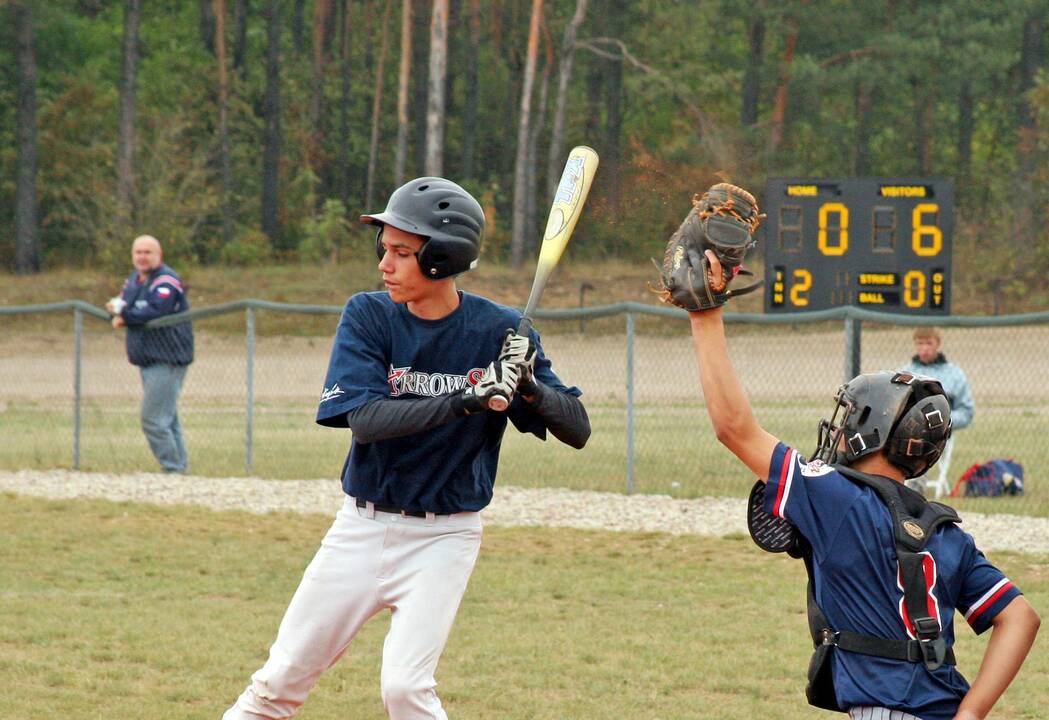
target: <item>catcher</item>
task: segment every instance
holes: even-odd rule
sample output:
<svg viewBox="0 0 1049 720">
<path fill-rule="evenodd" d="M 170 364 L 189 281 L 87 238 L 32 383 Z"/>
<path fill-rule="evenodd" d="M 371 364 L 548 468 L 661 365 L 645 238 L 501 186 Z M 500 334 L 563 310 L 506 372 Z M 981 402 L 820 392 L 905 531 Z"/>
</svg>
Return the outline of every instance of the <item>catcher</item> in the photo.
<svg viewBox="0 0 1049 720">
<path fill-rule="evenodd" d="M 959 529 L 957 513 L 907 488 L 902 481 L 924 472 L 937 461 L 951 430 L 949 405 L 938 382 L 920 375 L 885 372 L 859 376 L 839 389 L 832 418 L 821 422 L 817 449 L 810 462 L 764 430 L 757 422 L 729 359 L 721 308 L 735 293 L 730 289 L 761 218 L 754 196 L 735 186 L 722 182 L 694 201 L 694 207 L 667 247 L 661 274 L 663 299 L 688 311 L 704 397 L 718 439 L 758 476 L 748 520 L 753 538 L 765 549 L 804 558 L 809 572 L 809 619 L 815 649 L 806 693 L 810 704 L 865 719 L 972 720 L 985 717 L 1016 675 L 1034 641 L 1041 620 L 1014 584 L 977 549 L 971 536 Z M 977 634 L 993 628 L 978 674 L 971 686 L 954 666 L 954 614 L 961 614 Z"/>
</svg>

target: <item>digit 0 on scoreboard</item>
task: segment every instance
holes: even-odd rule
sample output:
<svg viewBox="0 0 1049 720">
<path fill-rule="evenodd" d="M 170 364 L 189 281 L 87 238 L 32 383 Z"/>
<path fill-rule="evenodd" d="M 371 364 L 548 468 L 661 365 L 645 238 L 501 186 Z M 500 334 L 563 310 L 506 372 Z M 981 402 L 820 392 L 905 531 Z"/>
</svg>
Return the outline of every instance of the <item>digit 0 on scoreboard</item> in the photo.
<svg viewBox="0 0 1049 720">
<path fill-rule="evenodd" d="M 948 315 L 950 311 L 951 240 L 953 228 L 953 180 L 941 178 L 846 178 L 842 179 L 778 178 L 769 180 L 764 200 L 768 217 L 762 227 L 765 259 L 765 312 L 791 312 L 819 310 L 846 304 L 887 312 L 917 315 Z"/>
</svg>

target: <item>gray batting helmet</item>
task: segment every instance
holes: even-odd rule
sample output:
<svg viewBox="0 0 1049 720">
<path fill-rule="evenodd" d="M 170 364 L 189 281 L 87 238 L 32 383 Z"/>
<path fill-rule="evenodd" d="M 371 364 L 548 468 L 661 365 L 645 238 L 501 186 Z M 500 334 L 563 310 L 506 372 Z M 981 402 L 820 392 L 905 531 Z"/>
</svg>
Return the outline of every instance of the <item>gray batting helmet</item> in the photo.
<svg viewBox="0 0 1049 720">
<path fill-rule="evenodd" d="M 385 209 L 382 213 L 361 215 L 362 222 L 379 226 L 380 230 L 376 238 L 376 251 L 381 261 L 383 254 L 381 239 L 382 229 L 386 224 L 424 237 L 426 241 L 417 255 L 424 276 L 436 280 L 464 272 L 476 266 L 485 220 L 481 206 L 471 194 L 454 182 L 439 177 L 422 177 L 410 181 L 395 190 L 390 197 Z"/>
<path fill-rule="evenodd" d="M 884 448 L 887 460 L 901 470 L 908 479 L 924 474 L 939 458 L 951 434 L 950 406 L 940 383 L 929 377 L 902 372 L 880 372 L 860 375 L 838 389 L 835 399 L 836 404 L 830 420 L 820 420 L 816 457 L 826 462 L 850 465 L 858 459 Z"/>
</svg>

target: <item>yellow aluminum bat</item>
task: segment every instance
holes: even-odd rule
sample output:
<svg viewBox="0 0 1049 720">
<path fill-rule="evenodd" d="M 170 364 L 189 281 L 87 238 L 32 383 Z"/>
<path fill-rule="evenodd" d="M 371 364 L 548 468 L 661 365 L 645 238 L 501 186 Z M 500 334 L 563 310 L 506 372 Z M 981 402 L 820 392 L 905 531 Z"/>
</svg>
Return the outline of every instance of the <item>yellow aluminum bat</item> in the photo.
<svg viewBox="0 0 1049 720">
<path fill-rule="evenodd" d="M 573 233 L 588 195 L 599 164 L 598 154 L 588 146 L 576 146 L 570 152 L 553 200 L 542 242 L 534 280 L 518 331 L 522 335 L 528 335 L 532 326 L 531 316 L 537 307 L 550 275 L 558 263 Z M 505 410 L 509 403 L 508 398 L 496 395 L 489 400 L 489 409 L 500 411 Z"/>
</svg>

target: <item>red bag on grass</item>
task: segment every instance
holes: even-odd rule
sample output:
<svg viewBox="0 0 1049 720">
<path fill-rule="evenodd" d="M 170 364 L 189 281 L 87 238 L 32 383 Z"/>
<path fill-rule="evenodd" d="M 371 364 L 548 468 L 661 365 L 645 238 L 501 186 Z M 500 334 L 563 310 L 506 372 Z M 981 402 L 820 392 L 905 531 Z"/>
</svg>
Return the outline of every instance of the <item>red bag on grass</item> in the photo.
<svg viewBox="0 0 1049 720">
<path fill-rule="evenodd" d="M 953 497 L 963 494 L 967 496 L 980 496 L 993 497 L 1005 495 L 1022 495 L 1024 491 L 1023 465 L 1011 459 L 997 459 L 975 464 L 968 468 L 958 481 L 950 494 Z M 963 484 L 965 490 L 961 493 Z"/>
</svg>

